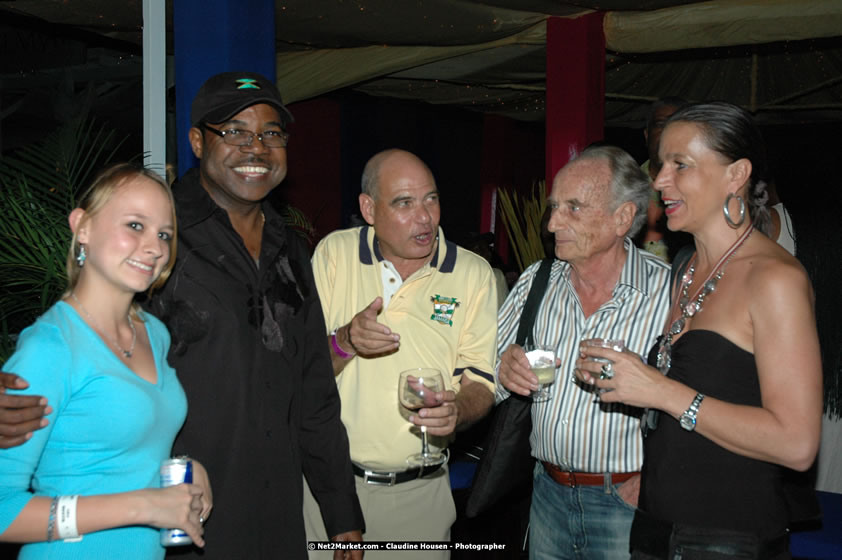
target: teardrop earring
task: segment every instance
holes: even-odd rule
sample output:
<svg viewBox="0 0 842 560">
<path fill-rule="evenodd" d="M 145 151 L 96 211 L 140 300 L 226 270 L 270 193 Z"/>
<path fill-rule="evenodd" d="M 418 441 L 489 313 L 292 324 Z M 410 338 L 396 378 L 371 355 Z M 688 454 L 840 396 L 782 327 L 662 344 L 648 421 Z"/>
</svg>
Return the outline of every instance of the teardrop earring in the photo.
<svg viewBox="0 0 842 560">
<path fill-rule="evenodd" d="M 87 257 L 85 245 L 80 243 L 79 247 L 79 251 L 76 260 L 78 265 L 81 269 L 84 265 Z"/>
</svg>

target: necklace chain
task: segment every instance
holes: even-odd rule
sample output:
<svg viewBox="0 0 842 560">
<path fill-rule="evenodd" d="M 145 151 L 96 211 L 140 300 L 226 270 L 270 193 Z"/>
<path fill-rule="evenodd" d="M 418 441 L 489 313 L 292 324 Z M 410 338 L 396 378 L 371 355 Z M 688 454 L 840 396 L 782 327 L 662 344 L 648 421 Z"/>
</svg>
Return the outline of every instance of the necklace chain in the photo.
<svg viewBox="0 0 842 560">
<path fill-rule="evenodd" d="M 73 291 L 69 294 L 77 304 L 86 317 L 90 320 L 93 326 L 101 333 L 107 337 L 114 346 L 121 351 L 126 358 L 131 358 L 136 345 L 137 335 L 137 331 L 130 314 L 127 314 L 127 318 L 132 334 L 132 341 L 129 349 L 124 349 L 115 338 L 109 337 L 86 309 L 77 297 Z"/>
<path fill-rule="evenodd" d="M 667 373 L 671 365 L 672 339 L 683 331 L 688 320 L 703 310 L 702 306 L 707 296 L 715 291 L 718 282 L 724 274 L 726 267 L 738 249 L 752 233 L 754 226 L 750 226 L 721 258 L 705 280 L 700 286 L 692 298 L 689 294 L 690 287 L 693 283 L 695 270 L 695 261 L 691 264 L 687 271 L 682 275 L 681 295 L 676 304 L 681 312 L 679 316 L 662 336 L 657 355 L 657 367 L 663 374 Z"/>
</svg>

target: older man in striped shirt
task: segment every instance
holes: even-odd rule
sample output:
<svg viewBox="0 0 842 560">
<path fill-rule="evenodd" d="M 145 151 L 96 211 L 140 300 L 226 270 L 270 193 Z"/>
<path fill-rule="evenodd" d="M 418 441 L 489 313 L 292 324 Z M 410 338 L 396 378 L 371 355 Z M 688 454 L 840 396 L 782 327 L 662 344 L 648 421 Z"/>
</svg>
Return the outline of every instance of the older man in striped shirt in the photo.
<svg viewBox="0 0 842 560">
<path fill-rule="evenodd" d="M 656 257 L 635 247 L 630 238 L 645 224 L 649 192 L 649 180 L 628 153 L 613 146 L 590 147 L 556 174 L 549 200 L 551 211 L 549 230 L 554 234 L 556 259 L 532 329 L 534 343 L 553 347 L 560 362 L 549 400 L 532 404 L 533 429 L 530 440 L 533 456 L 537 459 L 530 519 L 530 558 L 612 559 L 629 557 L 628 538 L 639 488 L 639 471 L 644 458 L 639 423 L 641 411 L 621 404 L 602 404 L 593 388 L 577 381 L 573 374 L 580 341 L 595 338 L 623 340 L 629 350 L 644 356 L 662 331 L 668 310 L 669 267 Z M 513 392 L 526 396 L 538 388 L 538 379 L 531 371 L 524 349 L 514 343 L 525 301 L 539 264 L 535 263 L 523 273 L 498 314 L 498 402 Z"/>
</svg>

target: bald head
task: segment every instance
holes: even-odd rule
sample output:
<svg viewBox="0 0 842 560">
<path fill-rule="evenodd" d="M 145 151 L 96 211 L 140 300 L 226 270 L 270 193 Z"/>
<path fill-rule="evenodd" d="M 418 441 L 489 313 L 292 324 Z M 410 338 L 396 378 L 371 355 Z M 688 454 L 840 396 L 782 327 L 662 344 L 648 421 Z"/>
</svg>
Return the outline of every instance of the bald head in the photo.
<svg viewBox="0 0 842 560">
<path fill-rule="evenodd" d="M 363 191 L 359 196 L 361 215 L 373 229 L 382 256 L 393 264 L 404 279 L 428 262 L 436 244 L 440 214 L 438 191 L 431 170 L 416 156 L 406 151 L 393 149 L 378 153 L 366 165 L 362 183 Z"/>
<path fill-rule="evenodd" d="M 410 152 L 399 149 L 387 149 L 376 154 L 369 159 L 363 171 L 361 185 L 362 193 L 377 199 L 379 180 L 385 170 L 399 170 L 403 169 L 427 174 L 433 183 L 432 173 L 427 165 L 419 158 Z"/>
</svg>

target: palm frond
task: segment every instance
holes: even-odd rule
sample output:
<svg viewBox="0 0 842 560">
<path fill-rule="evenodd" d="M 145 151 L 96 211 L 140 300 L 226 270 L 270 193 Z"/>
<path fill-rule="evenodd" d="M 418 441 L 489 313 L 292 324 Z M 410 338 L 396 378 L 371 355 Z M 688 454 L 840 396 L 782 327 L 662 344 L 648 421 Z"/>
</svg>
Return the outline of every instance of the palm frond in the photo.
<svg viewBox="0 0 842 560">
<path fill-rule="evenodd" d="M 546 208 L 545 187 L 544 180 L 534 182 L 531 193 L 527 196 L 523 196 L 513 189 L 499 189 L 498 195 L 501 218 L 505 227 L 519 268 L 521 272 L 531 264 L 545 257 L 541 236 L 541 221 Z"/>
<path fill-rule="evenodd" d="M 66 286 L 65 258 L 71 236 L 66 217 L 75 206 L 76 198 L 95 170 L 108 162 L 125 139 L 114 141 L 115 132 L 82 117 L 47 136 L 40 142 L 23 147 L 0 159 L 0 213 L 4 218 L 0 223 L 0 315 L 4 333 L 15 333 L 30 323 L 56 301 Z M 4 342 L 8 338 L 1 332 Z M 6 347 L 0 343 L 0 350 Z"/>
<path fill-rule="evenodd" d="M 292 206 L 286 205 L 281 213 L 285 224 L 291 228 L 304 238 L 308 243 L 312 244 L 315 236 L 315 228 L 305 214 L 299 209 Z"/>
</svg>

